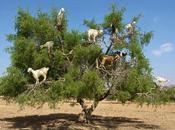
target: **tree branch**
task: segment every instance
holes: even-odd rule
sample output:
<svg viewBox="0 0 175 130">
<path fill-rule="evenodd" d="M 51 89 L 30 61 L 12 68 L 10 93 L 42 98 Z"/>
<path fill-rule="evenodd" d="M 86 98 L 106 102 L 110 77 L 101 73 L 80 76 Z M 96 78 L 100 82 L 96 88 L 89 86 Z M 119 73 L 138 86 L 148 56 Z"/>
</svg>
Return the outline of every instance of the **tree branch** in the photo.
<svg viewBox="0 0 175 130">
<path fill-rule="evenodd" d="M 112 41 L 111 41 L 109 46 L 105 54 L 106 56 L 108 54 L 113 44 Z"/>
<path fill-rule="evenodd" d="M 85 105 L 85 101 L 81 98 L 78 98 L 77 101 L 81 106 L 84 110 L 85 109 L 87 108 L 87 105 Z"/>
<path fill-rule="evenodd" d="M 112 86 L 107 92 L 100 96 L 98 100 L 101 101 L 103 100 L 110 95 L 110 93 Z"/>
<path fill-rule="evenodd" d="M 65 54 L 64 49 L 62 49 L 63 57 L 64 55 L 70 64 L 71 64 L 71 62 L 68 56 L 72 54 L 73 50 L 72 49 L 69 53 Z"/>
</svg>

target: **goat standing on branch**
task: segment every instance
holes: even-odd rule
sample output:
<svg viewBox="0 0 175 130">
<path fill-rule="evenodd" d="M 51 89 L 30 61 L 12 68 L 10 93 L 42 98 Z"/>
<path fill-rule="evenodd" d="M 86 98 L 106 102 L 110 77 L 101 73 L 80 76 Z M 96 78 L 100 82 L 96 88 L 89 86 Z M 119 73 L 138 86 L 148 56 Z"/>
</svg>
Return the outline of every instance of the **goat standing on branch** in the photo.
<svg viewBox="0 0 175 130">
<path fill-rule="evenodd" d="M 157 77 L 156 75 L 155 80 L 160 83 L 164 83 L 168 81 L 168 80 L 162 77 L 158 76 Z"/>
<path fill-rule="evenodd" d="M 111 34 L 113 35 L 119 32 L 118 31 L 118 30 L 114 24 L 111 24 Z"/>
<path fill-rule="evenodd" d="M 28 68 L 28 73 L 32 73 L 34 78 L 35 78 L 36 82 L 35 84 L 37 84 L 35 85 L 39 84 L 39 77 L 42 76 L 44 78 L 41 82 L 41 83 L 45 81 L 46 79 L 49 68 L 47 67 L 43 67 L 43 68 L 36 70 L 31 69 L 33 68 Z"/>
<path fill-rule="evenodd" d="M 65 10 L 64 8 L 61 8 L 58 14 L 57 13 L 56 24 L 55 28 L 56 28 L 59 32 L 62 26 L 62 21 L 64 16 Z"/>
<path fill-rule="evenodd" d="M 88 41 L 91 41 L 91 37 L 94 43 L 96 42 L 96 39 L 98 36 L 103 34 L 103 30 L 89 29 L 87 33 L 88 33 Z"/>
<path fill-rule="evenodd" d="M 132 21 L 132 22 L 126 25 L 125 28 L 127 31 L 129 35 L 133 35 L 134 34 L 134 30 L 136 23 L 136 21 Z"/>
<path fill-rule="evenodd" d="M 165 85 L 166 87 L 166 84 L 169 80 L 165 78 L 158 76 L 153 76 L 153 80 L 155 85 L 156 85 L 156 87 L 160 88 L 160 90 L 164 88 Z"/>
<path fill-rule="evenodd" d="M 108 62 L 111 64 L 112 64 L 117 61 L 118 61 L 127 55 L 126 53 L 121 52 L 117 52 L 117 54 L 115 56 L 105 55 L 102 57 L 102 61 L 100 66 L 104 67 L 107 61 Z M 98 60 L 96 60 L 96 68 L 98 68 Z"/>
<path fill-rule="evenodd" d="M 111 39 L 112 43 L 117 43 L 122 44 L 124 40 L 125 39 L 121 36 L 119 36 L 119 31 L 115 25 L 113 24 L 111 24 Z"/>
<path fill-rule="evenodd" d="M 116 39 L 116 35 L 118 32 L 118 30 L 114 24 L 111 24 L 111 39 L 114 44 L 114 40 Z"/>
<path fill-rule="evenodd" d="M 51 54 L 51 50 L 53 49 L 54 42 L 53 41 L 49 41 L 39 47 L 42 49 L 43 48 L 47 48 L 49 54 Z"/>
</svg>

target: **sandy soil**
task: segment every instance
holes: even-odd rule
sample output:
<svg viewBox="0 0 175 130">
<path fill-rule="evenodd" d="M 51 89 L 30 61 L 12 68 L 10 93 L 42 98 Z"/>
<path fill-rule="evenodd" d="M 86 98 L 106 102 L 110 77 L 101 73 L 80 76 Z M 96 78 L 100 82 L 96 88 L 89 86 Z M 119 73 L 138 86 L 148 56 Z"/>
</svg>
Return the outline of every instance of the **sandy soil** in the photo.
<svg viewBox="0 0 175 130">
<path fill-rule="evenodd" d="M 95 129 L 99 130 L 104 129 L 109 130 L 113 129 L 120 130 L 138 130 L 136 129 L 143 130 L 175 130 L 175 104 L 171 104 L 163 106 L 157 108 L 150 106 L 149 107 L 145 105 L 141 108 L 134 103 L 123 105 L 116 102 L 111 102 L 107 101 L 101 102 L 93 114 L 92 121 L 88 124 L 84 124 L 77 122 L 77 118 L 78 118 L 77 114 L 82 110 L 78 104 L 73 107 L 69 105 L 71 104 L 66 103 L 58 105 L 56 109 L 51 109 L 45 104 L 41 109 L 32 108 L 28 107 L 21 111 L 20 112 L 19 108 L 17 104 L 6 104 L 6 102 L 0 99 L 0 130 L 16 129 L 25 130 L 41 130 L 39 129 L 48 130 L 53 130 L 58 129 L 64 130 L 69 129 L 74 130 L 72 129 L 81 130 L 91 130 Z"/>
</svg>

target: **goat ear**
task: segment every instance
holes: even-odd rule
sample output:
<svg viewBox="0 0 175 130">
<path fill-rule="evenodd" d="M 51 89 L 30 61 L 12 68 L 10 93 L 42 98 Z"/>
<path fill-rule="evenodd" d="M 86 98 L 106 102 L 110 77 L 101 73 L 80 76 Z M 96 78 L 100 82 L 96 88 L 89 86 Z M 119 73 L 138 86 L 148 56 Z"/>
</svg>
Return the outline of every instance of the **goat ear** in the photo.
<svg viewBox="0 0 175 130">
<path fill-rule="evenodd" d="M 127 54 L 128 53 L 122 53 L 122 55 L 124 58 Z"/>
<path fill-rule="evenodd" d="M 121 55 L 119 54 L 122 52 L 118 51 L 116 53 L 117 55 Z"/>
</svg>

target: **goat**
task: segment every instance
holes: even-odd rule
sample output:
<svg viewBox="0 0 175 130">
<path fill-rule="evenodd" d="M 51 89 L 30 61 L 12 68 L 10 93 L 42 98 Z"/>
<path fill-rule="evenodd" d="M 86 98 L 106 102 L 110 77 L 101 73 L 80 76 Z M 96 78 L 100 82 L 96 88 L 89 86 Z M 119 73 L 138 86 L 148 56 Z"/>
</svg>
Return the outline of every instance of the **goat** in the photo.
<svg viewBox="0 0 175 130">
<path fill-rule="evenodd" d="M 96 42 L 96 37 L 103 34 L 103 30 L 89 29 L 88 32 L 88 41 L 91 41 L 91 37 L 93 40 L 93 42 Z"/>
<path fill-rule="evenodd" d="M 112 35 L 118 33 L 119 32 L 115 25 L 113 24 L 109 25 L 111 26 L 111 33 Z"/>
<path fill-rule="evenodd" d="M 116 40 L 116 35 L 119 31 L 118 30 L 114 24 L 112 24 L 110 25 L 111 29 L 111 40 L 114 44 L 115 38 Z"/>
<path fill-rule="evenodd" d="M 136 25 L 136 21 L 132 21 L 132 22 L 126 25 L 125 26 L 126 31 L 127 29 L 128 34 L 133 34 L 134 32 L 134 26 Z"/>
<path fill-rule="evenodd" d="M 160 83 L 164 83 L 168 81 L 168 80 L 162 77 L 157 76 L 155 77 L 154 77 L 156 81 Z"/>
<path fill-rule="evenodd" d="M 48 50 L 49 55 L 50 54 L 52 49 L 53 49 L 54 42 L 53 41 L 49 41 L 39 47 L 42 49 L 43 48 L 47 48 Z"/>
<path fill-rule="evenodd" d="M 166 84 L 169 80 L 159 76 L 153 76 L 153 81 L 157 89 L 158 88 L 161 90 L 165 89 Z"/>
<path fill-rule="evenodd" d="M 102 61 L 100 66 L 104 67 L 106 62 L 110 62 L 111 64 L 117 61 L 118 61 L 127 55 L 127 53 L 119 52 L 117 52 L 117 54 L 115 56 L 105 55 L 102 57 Z M 96 60 L 96 68 L 98 68 L 98 60 Z"/>
<path fill-rule="evenodd" d="M 35 85 L 39 84 L 39 77 L 42 76 L 43 76 L 44 80 L 43 78 L 43 81 L 40 82 L 44 82 L 46 79 L 49 68 L 47 67 L 43 67 L 43 68 L 36 70 L 31 69 L 33 68 L 28 68 L 27 72 L 28 70 L 28 73 L 32 73 L 34 78 L 35 78 L 36 82 L 35 84 L 37 84 Z"/>
<path fill-rule="evenodd" d="M 60 29 L 60 28 L 62 25 L 62 21 L 64 16 L 65 10 L 64 8 L 61 8 L 58 14 L 57 13 L 56 24 L 55 29 L 56 27 L 59 31 Z"/>
<path fill-rule="evenodd" d="M 118 34 L 119 32 L 119 31 L 114 24 L 111 24 L 111 39 L 113 43 L 117 43 L 122 44 L 124 40 L 124 37 L 123 37 Z"/>
</svg>

